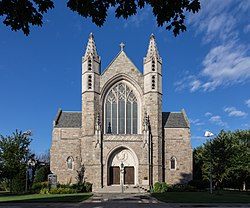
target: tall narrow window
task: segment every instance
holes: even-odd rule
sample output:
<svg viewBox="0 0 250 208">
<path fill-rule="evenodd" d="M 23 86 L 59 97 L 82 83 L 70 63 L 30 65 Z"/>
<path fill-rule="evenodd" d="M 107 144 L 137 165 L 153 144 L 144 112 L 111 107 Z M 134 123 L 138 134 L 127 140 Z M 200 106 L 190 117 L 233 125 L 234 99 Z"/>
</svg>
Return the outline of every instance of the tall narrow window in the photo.
<svg viewBox="0 0 250 208">
<path fill-rule="evenodd" d="M 153 75 L 152 78 L 152 89 L 155 89 L 155 75 Z"/>
<path fill-rule="evenodd" d="M 92 68 L 92 63 L 91 59 L 88 59 L 88 70 L 90 70 L 91 72 Z"/>
<path fill-rule="evenodd" d="M 92 89 L 92 76 L 90 75 L 88 75 L 88 89 Z"/>
<path fill-rule="evenodd" d="M 155 71 L 155 62 L 153 58 L 152 63 L 152 71 Z"/>
<path fill-rule="evenodd" d="M 176 170 L 176 158 L 174 157 L 172 157 L 170 161 L 170 169 L 172 170 Z"/>
<path fill-rule="evenodd" d="M 67 168 L 72 170 L 73 168 L 73 161 L 72 157 L 68 157 L 67 160 Z"/>
<path fill-rule="evenodd" d="M 106 133 L 119 134 L 137 134 L 138 132 L 138 107 L 137 100 L 133 92 L 125 83 L 121 82 L 120 82 L 111 89 L 108 94 L 105 100 L 105 106 L 106 112 L 105 125 Z"/>
</svg>

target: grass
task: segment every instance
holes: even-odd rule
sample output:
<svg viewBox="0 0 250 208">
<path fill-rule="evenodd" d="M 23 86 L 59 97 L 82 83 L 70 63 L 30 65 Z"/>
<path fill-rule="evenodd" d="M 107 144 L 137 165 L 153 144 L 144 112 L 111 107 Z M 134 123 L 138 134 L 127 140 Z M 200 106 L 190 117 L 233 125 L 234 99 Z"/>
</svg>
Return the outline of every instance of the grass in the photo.
<svg viewBox="0 0 250 208">
<path fill-rule="evenodd" d="M 172 192 L 158 193 L 154 193 L 151 195 L 161 201 L 171 203 L 250 203 L 250 192 L 236 192 L 224 191 L 222 192 L 210 194 L 209 192 Z"/>
<path fill-rule="evenodd" d="M 25 203 L 45 203 L 50 202 L 48 203 L 67 202 L 80 202 L 85 200 L 89 198 L 89 197 L 93 195 L 91 193 L 87 193 L 67 194 L 30 194 L 18 195 L 14 195 L 7 193 L 1 193 L 0 196 L 0 203 Z"/>
</svg>

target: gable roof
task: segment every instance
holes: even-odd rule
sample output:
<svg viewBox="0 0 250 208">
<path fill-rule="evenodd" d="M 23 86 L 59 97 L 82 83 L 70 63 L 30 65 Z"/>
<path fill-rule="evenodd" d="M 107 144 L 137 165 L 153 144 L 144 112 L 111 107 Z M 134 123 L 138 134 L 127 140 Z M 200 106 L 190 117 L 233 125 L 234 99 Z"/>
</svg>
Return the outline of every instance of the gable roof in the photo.
<svg viewBox="0 0 250 208">
<path fill-rule="evenodd" d="M 185 112 L 181 111 L 183 112 L 163 112 L 162 115 L 162 124 L 163 128 L 190 128 L 189 123 L 187 119 L 184 114 Z"/>
<path fill-rule="evenodd" d="M 54 122 L 54 128 L 81 128 L 82 126 L 82 113 L 80 112 L 63 112 L 60 108 Z M 182 112 L 162 112 L 162 127 L 165 128 L 190 128 L 189 123 L 186 119 L 184 113 Z"/>
<path fill-rule="evenodd" d="M 60 108 L 58 112 L 58 113 L 54 122 L 54 128 L 81 128 L 82 124 L 82 113 L 80 112 L 63 112 Z"/>
<path fill-rule="evenodd" d="M 126 67 L 128 67 L 128 65 L 136 71 L 142 76 L 142 73 L 135 65 L 127 55 L 124 50 L 121 50 L 116 56 L 110 63 L 107 67 L 102 73 L 101 75 L 103 75 L 113 67 L 111 66 L 114 66 L 116 62 L 120 62 L 120 60 L 125 60 L 127 63 Z"/>
</svg>

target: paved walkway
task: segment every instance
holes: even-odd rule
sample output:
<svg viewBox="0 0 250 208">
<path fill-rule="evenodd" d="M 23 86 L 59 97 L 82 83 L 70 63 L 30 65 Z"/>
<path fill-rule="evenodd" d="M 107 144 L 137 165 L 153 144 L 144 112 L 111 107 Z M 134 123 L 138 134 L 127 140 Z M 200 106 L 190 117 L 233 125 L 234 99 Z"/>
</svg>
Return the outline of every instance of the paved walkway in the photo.
<svg viewBox="0 0 250 208">
<path fill-rule="evenodd" d="M 199 203 L 195 204 L 185 203 L 165 203 L 157 201 L 155 198 L 151 197 L 149 193 L 143 194 L 118 194 L 112 193 L 114 194 L 95 194 L 87 200 L 80 203 L 0 203 L 0 207 L 9 208 L 34 208 L 32 207 L 39 208 L 135 208 L 139 207 L 144 208 L 165 208 L 169 207 L 178 208 L 191 208 L 193 207 L 198 208 L 202 208 L 206 207 L 211 208 L 229 208 L 227 207 L 234 208 L 232 207 L 239 208 L 243 208 L 250 207 L 250 204 L 205 204 Z"/>
</svg>

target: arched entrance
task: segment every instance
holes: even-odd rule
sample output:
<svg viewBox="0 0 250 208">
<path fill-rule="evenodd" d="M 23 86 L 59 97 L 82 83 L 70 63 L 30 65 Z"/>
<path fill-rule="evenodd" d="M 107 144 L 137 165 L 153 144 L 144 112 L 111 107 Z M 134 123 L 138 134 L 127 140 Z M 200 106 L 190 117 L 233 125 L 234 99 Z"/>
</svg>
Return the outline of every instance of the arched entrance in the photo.
<svg viewBox="0 0 250 208">
<path fill-rule="evenodd" d="M 137 184 L 138 179 L 137 181 L 138 164 L 136 155 L 129 149 L 125 147 L 120 147 L 116 149 L 110 154 L 110 156 L 108 162 L 108 185 L 118 185 L 122 184 L 127 185 L 133 185 Z"/>
</svg>

